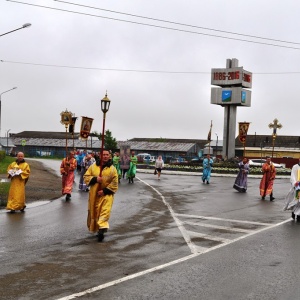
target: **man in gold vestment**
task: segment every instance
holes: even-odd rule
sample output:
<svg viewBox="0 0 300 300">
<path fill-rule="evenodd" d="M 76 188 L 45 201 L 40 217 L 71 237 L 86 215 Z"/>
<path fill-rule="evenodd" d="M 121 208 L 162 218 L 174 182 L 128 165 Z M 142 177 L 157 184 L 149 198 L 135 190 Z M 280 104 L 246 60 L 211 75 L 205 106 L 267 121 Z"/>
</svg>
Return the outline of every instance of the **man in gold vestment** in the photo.
<svg viewBox="0 0 300 300">
<path fill-rule="evenodd" d="M 109 229 L 109 223 L 108 223 L 110 216 L 114 198 L 114 194 L 115 194 L 118 188 L 118 174 L 116 169 L 113 165 L 111 160 L 109 151 L 103 149 L 103 159 L 102 174 L 100 174 L 101 169 L 99 157 L 95 157 L 96 162 L 89 167 L 84 176 L 84 181 L 90 187 L 88 205 L 88 212 L 87 225 L 89 230 L 93 232 L 98 232 L 98 241 L 101 242 L 104 238 L 104 233 Z"/>
<path fill-rule="evenodd" d="M 8 176 L 11 180 L 11 183 L 8 196 L 8 200 L 7 204 L 6 209 L 13 213 L 17 210 L 23 212 L 26 207 L 25 200 L 25 185 L 29 178 L 30 172 L 30 168 L 27 162 L 25 162 L 23 153 L 19 152 L 17 155 L 17 160 L 9 165 L 7 170 Z"/>
</svg>

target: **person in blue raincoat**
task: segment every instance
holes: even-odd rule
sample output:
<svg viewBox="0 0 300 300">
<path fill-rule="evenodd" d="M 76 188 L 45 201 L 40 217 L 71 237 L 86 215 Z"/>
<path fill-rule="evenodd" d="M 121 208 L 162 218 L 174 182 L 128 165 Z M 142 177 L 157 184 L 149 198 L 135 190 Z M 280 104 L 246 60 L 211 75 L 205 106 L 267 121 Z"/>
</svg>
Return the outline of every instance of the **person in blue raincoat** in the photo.
<svg viewBox="0 0 300 300">
<path fill-rule="evenodd" d="M 213 160 L 211 159 L 209 153 L 203 161 L 203 171 L 202 180 L 204 184 L 206 182 L 208 185 L 210 182 L 210 180 L 211 172 L 213 164 Z"/>
</svg>

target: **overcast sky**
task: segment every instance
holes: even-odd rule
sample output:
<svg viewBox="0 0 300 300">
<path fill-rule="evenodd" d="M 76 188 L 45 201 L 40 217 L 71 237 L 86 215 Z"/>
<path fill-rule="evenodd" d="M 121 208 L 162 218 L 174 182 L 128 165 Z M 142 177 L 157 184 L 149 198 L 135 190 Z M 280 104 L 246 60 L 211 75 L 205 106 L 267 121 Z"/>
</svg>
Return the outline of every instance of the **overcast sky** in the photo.
<svg viewBox="0 0 300 300">
<path fill-rule="evenodd" d="M 65 131 L 64 125 L 60 124 L 60 113 L 67 109 L 79 117 L 84 116 L 94 118 L 92 131 L 102 132 L 102 114 L 100 102 L 107 91 L 111 104 L 106 121 L 106 127 L 118 141 L 136 137 L 206 139 L 211 121 L 213 122 L 212 139 L 223 138 L 224 109 L 220 106 L 210 104 L 211 82 L 211 68 L 226 68 L 226 59 L 238 58 L 240 66 L 253 73 L 252 98 L 252 107 L 237 108 L 237 122 L 246 121 L 251 122 L 248 134 L 272 134 L 268 126 L 276 117 L 283 126 L 278 135 L 299 135 L 298 120 L 298 110 L 300 90 L 300 40 L 299 36 L 300 20 L 300 1 L 290 0 L 285 1 L 197 0 L 153 0 L 149 1 L 133 0 L 74 0 L 68 4 L 50 0 L 23 0 L 27 5 L 10 1 L 0 0 L 0 34 L 19 28 L 25 23 L 32 23 L 31 27 L 19 30 L 0 37 L 0 93 L 15 87 L 12 91 L 2 94 L 1 135 L 5 136 L 8 130 L 12 133 L 24 131 Z M 75 131 L 79 131 L 81 117 L 75 125 Z M 94 8 L 70 5 L 72 3 L 89 6 Z M 73 13 L 49 8 L 79 12 Z M 193 25 L 188 27 L 176 23 Z M 159 22 L 153 18 L 169 22 Z M 131 15 L 147 17 L 139 18 Z"/>
</svg>

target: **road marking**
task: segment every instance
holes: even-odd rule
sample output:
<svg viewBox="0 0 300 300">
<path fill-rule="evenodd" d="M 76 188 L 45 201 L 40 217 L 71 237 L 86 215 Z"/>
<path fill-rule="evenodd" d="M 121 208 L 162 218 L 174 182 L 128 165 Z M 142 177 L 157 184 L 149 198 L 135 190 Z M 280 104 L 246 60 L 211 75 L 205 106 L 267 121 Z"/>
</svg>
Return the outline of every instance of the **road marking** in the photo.
<svg viewBox="0 0 300 300">
<path fill-rule="evenodd" d="M 226 243 L 230 242 L 232 240 L 224 238 L 210 235 L 192 231 L 188 231 L 190 236 L 195 237 L 199 237 L 201 238 L 210 240 L 219 242 Z"/>
<path fill-rule="evenodd" d="M 253 232 L 253 230 L 243 229 L 239 228 L 235 228 L 224 226 L 213 225 L 211 224 L 197 223 L 186 221 L 181 221 L 182 224 L 185 224 L 195 226 L 211 228 L 219 229 L 229 231 L 237 232 L 241 232 L 246 233 Z"/>
<path fill-rule="evenodd" d="M 241 220 L 230 219 L 220 218 L 215 217 L 201 216 L 185 214 L 181 214 L 175 213 L 176 216 L 178 216 L 192 218 L 204 219 L 211 220 L 217 220 L 224 221 L 235 222 L 249 224 L 265 226 L 269 226 L 270 224 L 271 223 L 266 223 L 256 222 Z"/>
<path fill-rule="evenodd" d="M 286 220 L 276 224 L 272 224 L 263 228 L 256 230 L 235 239 L 229 240 L 225 243 L 215 246 L 209 248 L 199 247 L 194 245 L 191 241 L 185 229 L 182 225 L 180 220 L 175 216 L 177 215 L 173 210 L 170 205 L 166 202 L 164 196 L 156 189 L 146 182 L 142 180 L 137 177 L 137 179 L 147 185 L 154 190 L 157 194 L 161 196 L 163 202 L 168 208 L 184 238 L 192 252 L 193 253 L 189 255 L 162 265 L 157 266 L 144 271 L 139 272 L 104 284 L 99 285 L 81 292 L 57 299 L 58 300 L 69 300 L 73 299 L 90 294 L 126 281 L 148 274 L 188 260 L 210 252 L 251 236 L 262 232 L 282 225 L 286 223 L 291 222 L 290 218 Z"/>
<path fill-rule="evenodd" d="M 246 238 L 253 235 L 279 226 L 292 221 L 289 219 L 276 224 L 274 224 L 269 226 L 248 234 L 235 239 L 225 244 L 221 244 L 217 246 L 209 248 L 200 252 L 192 254 L 170 262 L 165 264 L 160 265 L 156 267 L 127 276 L 98 286 L 91 288 L 81 292 L 77 293 L 61 298 L 56 300 L 69 300 L 77 298 L 101 290 L 132 279 L 163 269 L 168 267 L 188 260 L 199 256 L 203 254 L 208 253 L 224 246 L 238 241 Z"/>
</svg>

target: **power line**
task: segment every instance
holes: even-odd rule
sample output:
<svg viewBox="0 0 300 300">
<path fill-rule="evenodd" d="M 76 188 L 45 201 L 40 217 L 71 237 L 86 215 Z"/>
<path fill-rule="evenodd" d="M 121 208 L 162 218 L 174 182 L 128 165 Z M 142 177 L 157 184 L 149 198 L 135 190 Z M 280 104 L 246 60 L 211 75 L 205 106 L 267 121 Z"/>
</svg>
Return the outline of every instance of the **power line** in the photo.
<svg viewBox="0 0 300 300">
<path fill-rule="evenodd" d="M 200 35 L 219 38 L 231 40 L 257 44 L 271 46 L 275 47 L 292 49 L 296 50 L 300 50 L 300 48 L 296 47 L 282 45 L 262 42 L 256 41 L 252 41 L 238 38 L 228 37 L 217 35 L 186 30 L 177 28 L 168 27 L 157 25 L 144 23 L 133 21 L 125 20 L 114 18 L 102 16 L 91 14 L 62 9 L 39 5 L 27 3 L 19 1 L 11 0 L 7 0 L 7 1 L 16 3 L 21 4 L 37 7 L 49 9 L 59 11 L 71 13 L 81 15 L 93 17 L 103 18 L 104 19 L 122 22 L 134 24 L 151 27 L 181 32 Z"/>
<path fill-rule="evenodd" d="M 165 20 L 149 17 L 133 14 L 116 11 L 90 6 L 65 1 L 57 0 L 53 0 L 53 1 L 71 5 L 76 6 L 87 8 L 104 11 L 112 13 L 124 15 L 134 17 L 150 20 L 162 22 L 170 24 L 178 25 L 182 26 L 195 28 L 224 33 L 235 35 L 260 39 L 271 41 L 286 43 L 291 44 L 295 44 L 300 45 L 300 43 L 281 40 L 263 37 L 253 35 L 249 35 L 245 34 L 222 30 L 211 28 L 188 24 Z"/>
<path fill-rule="evenodd" d="M 130 69 L 108 68 L 88 67 L 72 66 L 64 65 L 48 64 L 36 63 L 28 62 L 12 61 L 0 60 L 0 62 L 5 63 L 36 66 L 48 67 L 61 68 L 77 69 L 88 70 L 109 71 L 126 72 L 147 73 L 152 73 L 173 74 L 197 74 L 210 75 L 211 73 L 212 72 L 196 71 L 174 71 L 152 70 L 146 70 Z M 296 71 L 290 72 L 285 71 L 283 72 L 252 72 L 253 74 L 258 75 L 283 75 L 296 74 L 300 74 L 300 71 Z"/>
</svg>

